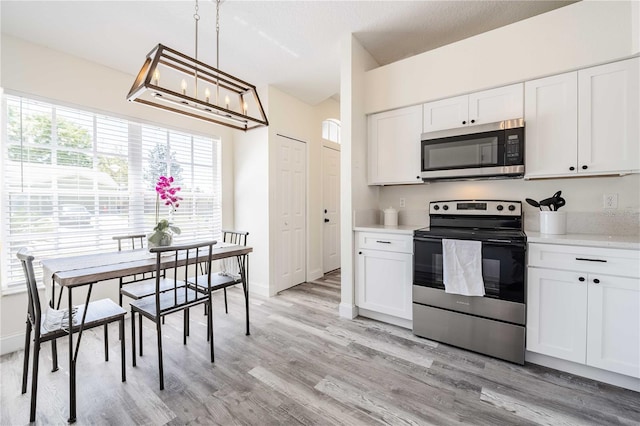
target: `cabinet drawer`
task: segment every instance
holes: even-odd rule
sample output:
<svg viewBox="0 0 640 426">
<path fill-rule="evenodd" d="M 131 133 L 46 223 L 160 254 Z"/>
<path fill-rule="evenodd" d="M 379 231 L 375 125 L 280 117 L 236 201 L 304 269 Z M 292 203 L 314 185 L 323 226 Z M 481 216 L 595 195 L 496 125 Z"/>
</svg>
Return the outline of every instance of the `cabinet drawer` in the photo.
<svg viewBox="0 0 640 426">
<path fill-rule="evenodd" d="M 387 233 L 378 233 L 360 232 L 358 235 L 358 249 L 367 249 L 388 251 L 392 252 L 413 253 L 413 238 L 411 235 L 407 235 Z"/>
<path fill-rule="evenodd" d="M 528 266 L 567 270 L 574 270 L 587 273 L 601 273 L 619 276 L 640 277 L 640 251 L 633 250 L 587 247 L 547 244 L 530 243 L 528 253 Z"/>
</svg>

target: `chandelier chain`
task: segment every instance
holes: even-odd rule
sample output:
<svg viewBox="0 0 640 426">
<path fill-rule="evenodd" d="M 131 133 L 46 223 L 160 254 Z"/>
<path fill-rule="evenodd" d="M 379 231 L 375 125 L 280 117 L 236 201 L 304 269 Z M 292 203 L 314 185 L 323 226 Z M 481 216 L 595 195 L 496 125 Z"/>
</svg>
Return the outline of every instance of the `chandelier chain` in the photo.
<svg viewBox="0 0 640 426">
<path fill-rule="evenodd" d="M 195 12 L 193 16 L 195 23 L 195 58 L 197 61 L 198 57 L 198 25 L 200 18 L 199 11 L 199 7 L 198 0 L 196 0 L 195 3 Z"/>
<path fill-rule="evenodd" d="M 216 0 L 216 68 L 220 69 L 219 68 L 219 37 L 220 27 L 219 18 L 220 0 Z"/>
</svg>

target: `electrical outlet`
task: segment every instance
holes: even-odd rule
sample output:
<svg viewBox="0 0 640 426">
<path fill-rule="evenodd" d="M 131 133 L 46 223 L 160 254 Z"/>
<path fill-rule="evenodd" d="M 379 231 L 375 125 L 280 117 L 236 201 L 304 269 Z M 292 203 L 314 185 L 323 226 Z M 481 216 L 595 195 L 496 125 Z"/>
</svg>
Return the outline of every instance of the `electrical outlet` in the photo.
<svg viewBox="0 0 640 426">
<path fill-rule="evenodd" d="M 400 198 L 399 202 L 399 206 L 400 208 L 404 208 L 405 206 L 405 200 L 404 198 Z"/>
<path fill-rule="evenodd" d="M 604 194 L 603 199 L 603 208 L 606 209 L 617 209 L 618 207 L 618 194 L 616 193 L 612 193 L 610 194 Z"/>
</svg>

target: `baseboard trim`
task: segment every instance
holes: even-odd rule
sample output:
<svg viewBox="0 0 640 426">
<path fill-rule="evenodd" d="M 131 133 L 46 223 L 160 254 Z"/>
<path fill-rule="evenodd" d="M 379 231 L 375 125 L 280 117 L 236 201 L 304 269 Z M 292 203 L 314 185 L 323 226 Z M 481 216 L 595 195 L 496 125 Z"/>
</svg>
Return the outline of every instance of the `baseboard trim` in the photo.
<svg viewBox="0 0 640 426">
<path fill-rule="evenodd" d="M 11 335 L 0 338 L 0 355 L 3 355 L 24 349 L 24 345 L 25 333 L 18 333 Z"/>
<path fill-rule="evenodd" d="M 249 290 L 250 294 L 254 294 L 265 297 L 269 297 L 273 296 L 270 292 L 269 286 L 262 284 L 264 283 L 251 282 L 249 286 Z"/>
<path fill-rule="evenodd" d="M 342 303 L 339 306 L 339 315 L 340 317 L 349 319 L 353 319 L 358 316 L 358 308 L 354 305 Z"/>
<path fill-rule="evenodd" d="M 395 325 L 412 330 L 413 328 L 411 320 L 400 318 L 386 314 L 381 313 L 372 311 L 366 309 L 358 308 L 359 314 L 360 316 L 372 319 L 391 324 Z"/>
<path fill-rule="evenodd" d="M 322 269 L 316 269 L 316 270 L 308 272 L 307 281 L 308 282 L 309 282 L 322 278 L 324 274 L 323 275 Z"/>
<path fill-rule="evenodd" d="M 537 353 L 525 351 L 525 362 L 535 364 L 551 368 L 587 378 L 638 392 L 640 392 L 640 379 L 632 377 L 569 361 L 560 359 Z"/>
</svg>

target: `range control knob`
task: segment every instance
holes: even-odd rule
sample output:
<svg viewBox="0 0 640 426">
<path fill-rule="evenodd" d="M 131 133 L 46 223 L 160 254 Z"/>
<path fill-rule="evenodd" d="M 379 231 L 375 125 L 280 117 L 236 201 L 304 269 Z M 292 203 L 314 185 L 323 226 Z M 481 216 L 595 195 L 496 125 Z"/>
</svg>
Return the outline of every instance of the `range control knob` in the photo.
<svg viewBox="0 0 640 426">
<path fill-rule="evenodd" d="M 439 204 L 438 206 L 437 204 L 433 206 L 434 210 L 436 210 L 436 211 L 440 209 Z"/>
<path fill-rule="evenodd" d="M 498 205 L 497 208 L 498 211 L 502 211 L 504 208 L 504 206 L 502 205 Z"/>
<path fill-rule="evenodd" d="M 444 205 L 443 208 L 445 211 L 449 209 L 448 205 Z"/>
<path fill-rule="evenodd" d="M 509 205 L 508 209 L 510 210 L 508 211 L 514 211 L 516 209 L 515 205 Z"/>
</svg>

